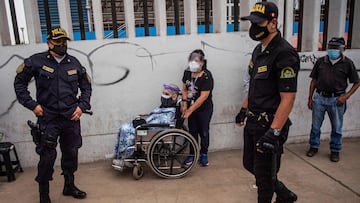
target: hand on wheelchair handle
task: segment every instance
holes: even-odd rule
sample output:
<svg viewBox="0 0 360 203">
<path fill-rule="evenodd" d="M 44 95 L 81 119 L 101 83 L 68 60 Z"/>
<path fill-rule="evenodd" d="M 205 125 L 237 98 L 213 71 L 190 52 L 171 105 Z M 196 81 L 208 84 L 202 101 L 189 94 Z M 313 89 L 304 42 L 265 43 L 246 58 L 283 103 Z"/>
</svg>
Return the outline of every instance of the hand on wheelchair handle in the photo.
<svg viewBox="0 0 360 203">
<path fill-rule="evenodd" d="M 182 118 L 187 119 L 190 117 L 193 112 L 194 111 L 192 111 L 189 109 L 187 109 L 184 113 L 183 111 Z"/>
<path fill-rule="evenodd" d="M 273 131 L 270 128 L 263 136 L 259 138 L 258 142 L 256 144 L 256 148 L 257 152 L 262 153 L 275 153 L 278 151 L 279 147 L 279 137 L 274 135 Z"/>
</svg>

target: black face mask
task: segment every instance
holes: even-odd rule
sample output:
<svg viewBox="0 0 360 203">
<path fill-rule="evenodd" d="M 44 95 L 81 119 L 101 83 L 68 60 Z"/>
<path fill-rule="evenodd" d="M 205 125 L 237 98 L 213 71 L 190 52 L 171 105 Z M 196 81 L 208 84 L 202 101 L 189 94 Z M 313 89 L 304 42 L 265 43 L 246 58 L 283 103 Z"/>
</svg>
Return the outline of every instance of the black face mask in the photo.
<svg viewBox="0 0 360 203">
<path fill-rule="evenodd" d="M 63 44 L 59 45 L 54 45 L 54 46 L 51 50 L 49 47 L 49 51 L 50 50 L 61 56 L 64 56 L 67 52 L 67 45 Z"/>
<path fill-rule="evenodd" d="M 175 107 L 176 105 L 176 101 L 175 101 L 170 97 L 171 98 L 167 98 L 161 97 L 161 108 Z"/>
<path fill-rule="evenodd" d="M 267 26 L 263 27 L 261 27 L 254 23 L 252 23 L 249 31 L 249 35 L 253 40 L 258 41 L 265 39 L 270 33 L 269 32 L 267 28 Z"/>
</svg>

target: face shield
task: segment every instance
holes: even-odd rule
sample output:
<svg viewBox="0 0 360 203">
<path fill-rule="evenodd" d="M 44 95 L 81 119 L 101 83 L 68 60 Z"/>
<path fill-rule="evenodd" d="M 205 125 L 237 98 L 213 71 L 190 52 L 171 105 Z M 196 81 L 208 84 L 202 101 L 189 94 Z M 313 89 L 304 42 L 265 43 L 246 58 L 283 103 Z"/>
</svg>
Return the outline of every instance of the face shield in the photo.
<svg viewBox="0 0 360 203">
<path fill-rule="evenodd" d="M 202 70 L 203 60 L 204 62 L 204 56 L 198 53 L 192 53 L 189 58 L 189 70 L 192 72 L 198 72 Z"/>
<path fill-rule="evenodd" d="M 191 53 L 190 57 L 189 58 L 189 62 L 194 61 L 201 62 L 199 61 L 204 61 L 204 56 L 198 53 Z"/>
</svg>

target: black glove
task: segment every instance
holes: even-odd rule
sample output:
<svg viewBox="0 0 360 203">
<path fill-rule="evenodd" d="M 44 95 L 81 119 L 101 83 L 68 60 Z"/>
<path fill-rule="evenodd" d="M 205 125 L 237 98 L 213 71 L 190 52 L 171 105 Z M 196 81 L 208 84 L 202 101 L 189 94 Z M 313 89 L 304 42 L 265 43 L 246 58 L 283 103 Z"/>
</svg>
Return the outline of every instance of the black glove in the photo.
<svg viewBox="0 0 360 203">
<path fill-rule="evenodd" d="M 142 118 L 137 118 L 133 120 L 132 123 L 134 128 L 136 128 L 136 127 L 146 123 L 146 120 Z"/>
<path fill-rule="evenodd" d="M 246 108 L 242 107 L 240 111 L 235 118 L 235 122 L 238 123 L 243 123 L 245 121 L 247 110 Z"/>
<path fill-rule="evenodd" d="M 256 145 L 257 151 L 261 153 L 275 153 L 278 151 L 279 147 L 279 136 L 274 135 L 274 129 L 270 128 L 262 137 L 260 137 Z"/>
</svg>

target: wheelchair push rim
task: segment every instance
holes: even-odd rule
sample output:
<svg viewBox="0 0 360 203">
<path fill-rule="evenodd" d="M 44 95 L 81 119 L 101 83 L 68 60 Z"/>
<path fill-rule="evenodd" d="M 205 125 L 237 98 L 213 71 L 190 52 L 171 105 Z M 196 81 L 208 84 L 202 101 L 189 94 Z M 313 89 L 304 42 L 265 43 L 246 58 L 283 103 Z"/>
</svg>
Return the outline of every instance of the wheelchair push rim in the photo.
<svg viewBox="0 0 360 203">
<path fill-rule="evenodd" d="M 176 129 L 170 129 L 161 132 L 154 137 L 151 142 L 148 149 L 147 157 L 148 163 L 150 167 L 155 173 L 161 177 L 166 178 L 180 178 L 184 176 L 189 173 L 196 164 L 199 158 L 199 148 L 197 143 L 193 136 L 186 132 L 182 130 Z M 187 165 L 183 162 L 190 156 L 193 156 L 194 159 L 192 163 Z M 190 152 L 190 147 L 192 147 L 194 152 Z"/>
</svg>

